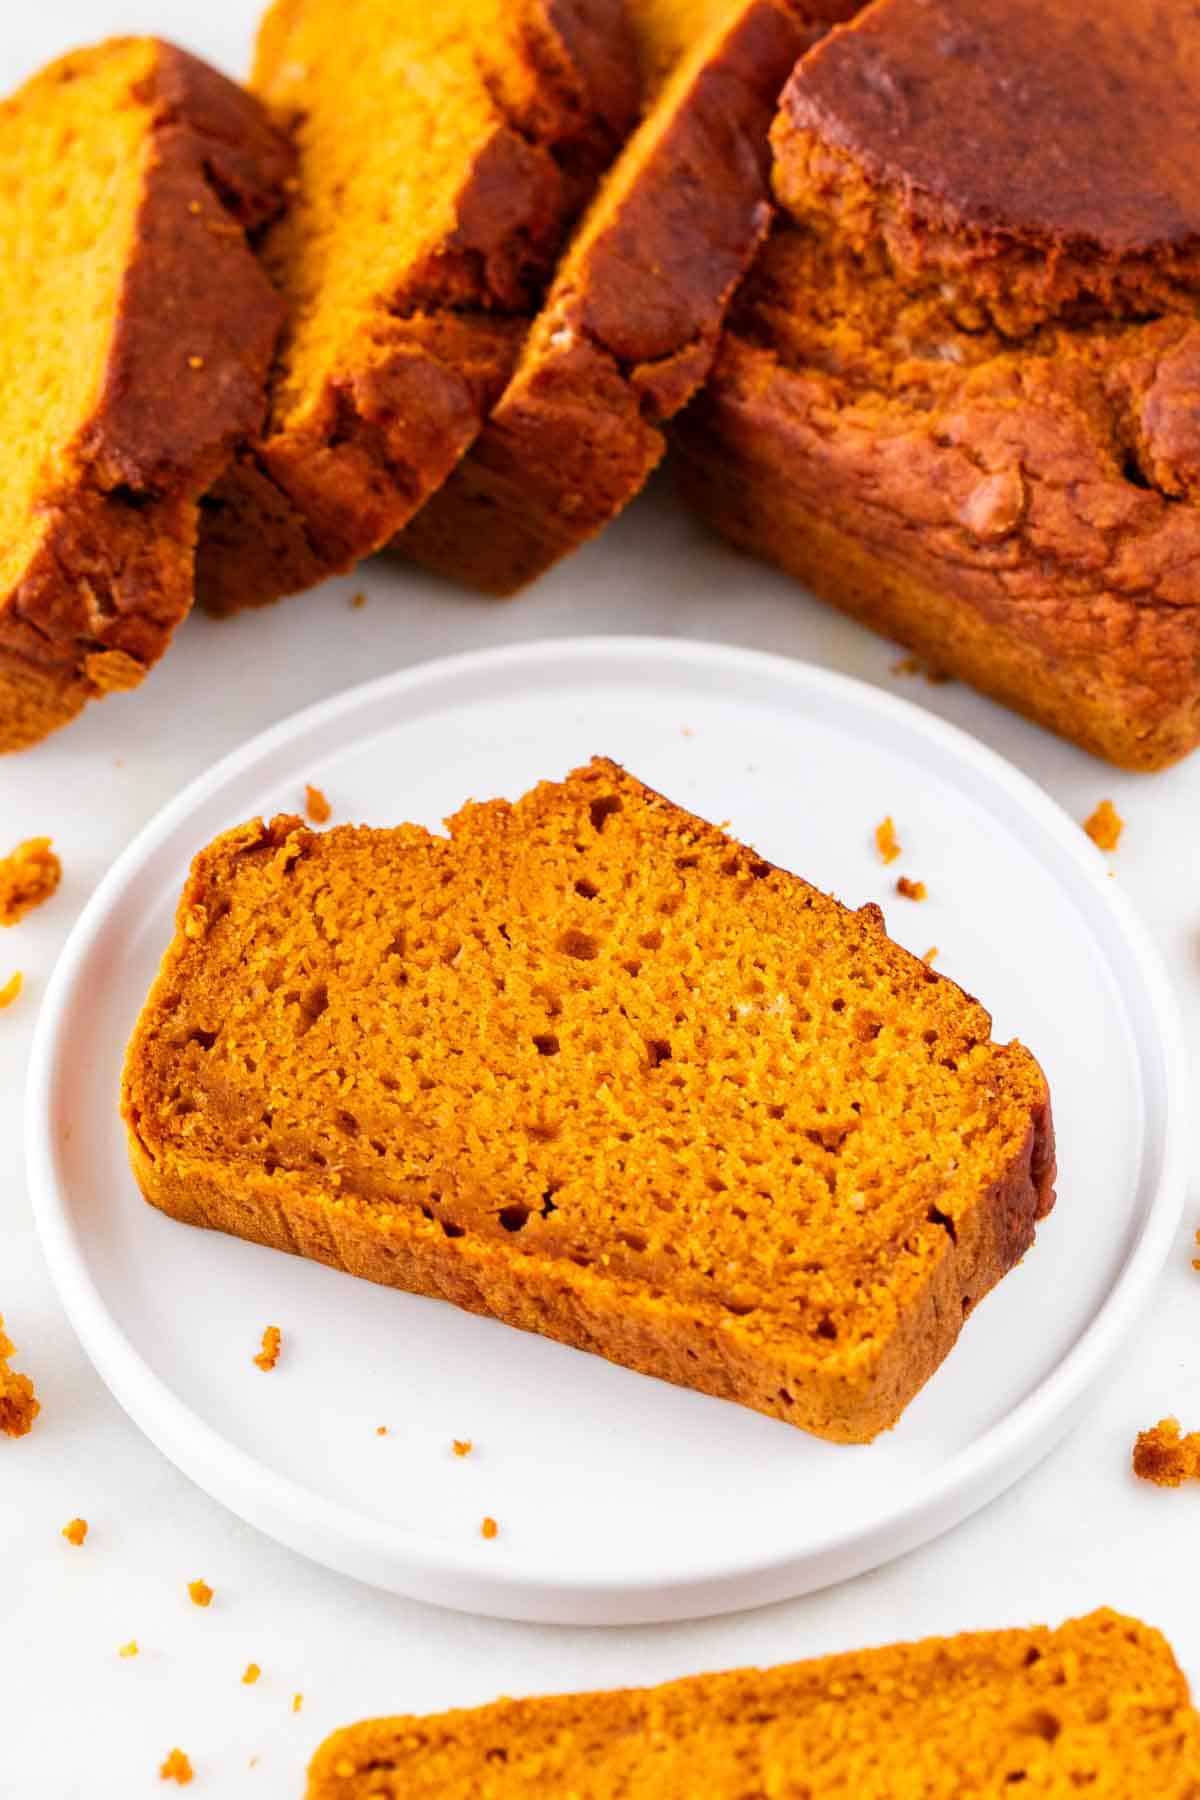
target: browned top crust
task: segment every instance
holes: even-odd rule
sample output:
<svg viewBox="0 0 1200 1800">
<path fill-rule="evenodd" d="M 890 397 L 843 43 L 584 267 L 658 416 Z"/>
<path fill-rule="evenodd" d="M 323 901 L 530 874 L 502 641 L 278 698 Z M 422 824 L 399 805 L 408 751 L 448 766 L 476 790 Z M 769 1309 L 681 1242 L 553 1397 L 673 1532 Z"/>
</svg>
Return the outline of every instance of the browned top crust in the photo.
<svg viewBox="0 0 1200 1800">
<path fill-rule="evenodd" d="M 97 370 L 94 402 L 66 439 L 40 445 L 46 489 L 28 524 L 29 555 L 0 599 L 0 751 L 30 745 L 76 714 L 88 699 L 135 685 L 162 653 L 191 604 L 197 499 L 226 466 L 236 443 L 261 425 L 270 358 L 282 319 L 280 302 L 247 243 L 246 230 L 260 226 L 278 210 L 292 167 L 291 151 L 252 97 L 190 55 L 160 40 L 116 40 L 64 58 L 28 83 L 0 113 L 0 133 L 18 116 L 28 136 L 30 119 L 45 119 L 48 139 L 61 129 L 66 107 L 82 122 L 94 80 L 110 83 L 127 68 L 118 104 L 143 117 L 143 178 L 132 216 L 127 260 L 118 273 L 105 365 Z M 99 303 L 95 292 L 79 292 L 80 314 Z M 63 291 L 71 292 L 71 269 L 63 268 Z"/>
<path fill-rule="evenodd" d="M 865 164 L 875 179 L 901 185 L 914 203 L 936 209 L 943 223 L 1004 230 L 1046 242 L 1087 242 L 1110 256 L 1194 246 L 1200 231 L 1200 10 L 1172 0 L 941 0 L 877 0 L 852 25 L 833 34 L 797 67 L 783 103 L 795 126 L 818 131 L 829 143 Z"/>
</svg>

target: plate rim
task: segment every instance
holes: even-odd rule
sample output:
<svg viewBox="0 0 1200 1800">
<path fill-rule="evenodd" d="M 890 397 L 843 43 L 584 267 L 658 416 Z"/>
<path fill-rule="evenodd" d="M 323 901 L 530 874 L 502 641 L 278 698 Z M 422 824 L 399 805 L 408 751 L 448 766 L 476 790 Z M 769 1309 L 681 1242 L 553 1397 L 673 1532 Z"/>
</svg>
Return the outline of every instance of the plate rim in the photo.
<svg viewBox="0 0 1200 1800">
<path fill-rule="evenodd" d="M 952 1527 L 1017 1481 L 1068 1431 L 1146 1304 L 1170 1248 L 1185 1202 L 1186 1053 L 1180 1017 L 1160 953 L 1132 903 L 1107 877 L 1103 859 L 1059 803 L 1007 759 L 959 727 L 898 694 L 803 659 L 716 641 L 658 635 L 602 634 L 543 638 L 427 659 L 333 693 L 251 736 L 197 776 L 148 820 L 101 878 L 60 951 L 42 1002 L 26 1074 L 25 1141 L 28 1190 L 40 1240 L 58 1296 L 85 1352 L 124 1411 L 162 1453 L 211 1497 L 299 1553 L 384 1588 L 456 1609 L 492 1616 L 551 1623 L 629 1624 L 674 1621 L 731 1612 L 820 1588 L 889 1561 Z M 1067 1354 L 1011 1411 L 922 1480 L 897 1510 L 775 1556 L 714 1559 L 662 1581 L 650 1576 L 569 1578 L 544 1570 L 506 1571 L 484 1546 L 455 1544 L 357 1513 L 241 1450 L 178 1398 L 135 1349 L 92 1278 L 58 1175 L 53 1138 L 54 1079 L 63 1023 L 76 978 L 123 889 L 192 813 L 275 751 L 380 700 L 512 665 L 577 664 L 601 657 L 732 669 L 824 692 L 889 719 L 925 748 L 941 748 L 1043 828 L 1074 866 L 1073 873 L 1119 937 L 1131 967 L 1116 983 L 1127 1008 L 1132 974 L 1158 1050 L 1162 1132 L 1156 1146 L 1142 1144 L 1142 1166 L 1157 1147 L 1157 1178 L 1134 1239 L 1110 1288 Z M 1147 1075 L 1144 1033 L 1133 1034 L 1143 1078 Z"/>
</svg>

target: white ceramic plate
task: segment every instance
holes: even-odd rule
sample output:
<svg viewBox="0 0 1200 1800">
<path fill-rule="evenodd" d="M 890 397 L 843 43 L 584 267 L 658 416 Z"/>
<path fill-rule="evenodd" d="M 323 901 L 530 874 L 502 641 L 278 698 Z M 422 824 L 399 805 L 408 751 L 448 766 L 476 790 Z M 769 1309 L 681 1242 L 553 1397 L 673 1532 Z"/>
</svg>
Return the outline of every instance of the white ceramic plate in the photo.
<svg viewBox="0 0 1200 1800">
<path fill-rule="evenodd" d="M 87 1350 L 119 1401 L 160 1448 L 205 1489 L 278 1540 L 377 1585 L 468 1610 L 548 1622 L 627 1623 L 701 1615 L 776 1600 L 864 1570 L 946 1529 L 1015 1480 L 1067 1427 L 1132 1322 L 1165 1256 L 1182 1202 L 1179 1133 L 1185 1084 L 1171 998 L 1153 952 L 1083 832 L 1026 779 L 959 732 L 907 703 L 826 671 L 749 651 L 665 640 L 597 638 L 487 651 L 399 673 L 315 707 L 252 742 L 190 788 L 145 831 L 104 880 L 64 952 L 44 1005 L 29 1079 L 28 1165 L 43 1241 L 66 1307 Z M 128 1169 L 116 1104 L 121 1052 L 171 932 L 174 904 L 192 854 L 223 828 L 256 814 L 299 809 L 305 780 L 325 789 L 339 819 L 437 824 L 468 796 L 515 795 L 601 751 L 653 785 L 851 902 L 883 901 L 894 934 L 985 999 L 1001 1037 L 1020 1035 L 1044 1062 L 1053 1090 L 1060 1149 L 1059 1204 L 1027 1259 L 976 1312 L 951 1357 L 891 1433 L 867 1448 L 834 1447 L 739 1408 L 651 1380 L 491 1322 L 165 1219 L 142 1203 Z M 876 822 L 894 814 L 904 859 L 885 872 L 871 845 Z M 283 1327 L 285 1354 L 269 1377 L 250 1363 L 265 1324 Z M 924 905 L 894 897 L 898 869 L 928 882 Z M 501 1521 L 494 1543 L 479 1536 L 485 1513 Z M 452 1437 L 473 1439 L 472 1456 L 455 1458 Z"/>
</svg>

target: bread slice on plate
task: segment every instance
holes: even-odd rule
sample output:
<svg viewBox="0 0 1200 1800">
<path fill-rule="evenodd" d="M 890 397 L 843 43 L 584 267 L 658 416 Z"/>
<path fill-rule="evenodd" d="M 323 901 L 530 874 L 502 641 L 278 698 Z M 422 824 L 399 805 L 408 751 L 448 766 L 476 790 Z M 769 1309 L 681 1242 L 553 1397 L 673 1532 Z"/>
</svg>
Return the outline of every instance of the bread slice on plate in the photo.
<svg viewBox="0 0 1200 1800">
<path fill-rule="evenodd" d="M 1200 743 L 1200 179 L 1200 18 L 1193 9 L 1129 0 L 1089 9 L 1068 0 L 882 0 L 811 50 L 790 80 L 773 133 L 776 193 L 788 213 L 742 292 L 708 390 L 681 427 L 687 485 L 700 512 L 739 546 L 768 557 L 844 610 L 1096 754 L 1131 768 L 1160 768 Z"/>
<path fill-rule="evenodd" d="M 711 365 L 725 308 L 769 225 L 767 134 L 783 84 L 803 48 L 832 20 L 853 13 L 857 0 L 631 0 L 630 11 L 650 89 L 646 116 L 610 173 L 562 262 L 514 373 L 471 452 L 397 546 L 426 567 L 489 593 L 511 595 L 596 533 L 639 492 L 666 448 L 662 428 L 701 385 Z"/>
<path fill-rule="evenodd" d="M 1103 1609 L 1059 1627 L 973 1633 L 823 1657 L 783 1666 L 690 1677 L 656 1687 L 516 1700 L 429 1716 L 373 1720 L 336 1732 L 319 1748 L 310 1768 L 306 1800 L 520 1800 L 537 1795 L 572 1795 L 577 1800 L 684 1800 L 758 1800 L 979 1800 L 1016 1791 L 1064 1799 L 1082 1790 L 1098 1800 L 1188 1800 L 1200 1790 L 1200 1722 L 1169 1644 L 1156 1630 Z"/>
<path fill-rule="evenodd" d="M 607 759 L 520 799 L 465 806 L 442 838 L 415 827 L 313 831 L 291 817 L 237 828 L 198 855 L 179 907 L 177 932 L 127 1052 L 123 1103 L 134 1170 L 147 1198 L 165 1212 L 456 1304 L 781 1418 L 833 1440 L 865 1441 L 892 1424 L 955 1343 L 966 1313 L 1024 1255 L 1053 1199 L 1053 1138 L 1046 1078 L 1025 1048 L 993 1044 L 984 1008 L 888 939 L 877 907 L 851 911 L 650 790 Z"/>
<path fill-rule="evenodd" d="M 261 425 L 269 363 L 283 314 L 280 303 L 245 238 L 280 206 L 293 159 L 256 101 L 193 57 L 155 38 L 128 38 L 72 53 L 44 70 L 0 106 L 0 522 L 0 751 L 29 746 L 72 718 L 93 698 L 136 685 L 164 651 L 191 603 L 198 498 L 227 465 L 236 441 Z"/>
<path fill-rule="evenodd" d="M 201 599 L 214 612 L 267 602 L 347 568 L 388 541 L 451 472 L 504 383 L 565 231 L 632 122 L 637 102 L 637 70 L 620 0 L 275 0 L 261 27 L 251 84 L 295 136 L 301 171 L 292 206 L 264 244 L 267 263 L 289 303 L 289 323 L 274 375 L 268 424 L 209 501 L 200 565 Z"/>
</svg>

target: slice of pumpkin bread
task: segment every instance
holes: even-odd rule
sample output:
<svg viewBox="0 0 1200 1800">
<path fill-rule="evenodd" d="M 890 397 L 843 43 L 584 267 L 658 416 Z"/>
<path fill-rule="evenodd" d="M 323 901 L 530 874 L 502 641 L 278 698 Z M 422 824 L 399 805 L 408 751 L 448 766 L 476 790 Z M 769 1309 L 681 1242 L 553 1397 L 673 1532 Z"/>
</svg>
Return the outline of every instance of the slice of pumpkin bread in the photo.
<svg viewBox="0 0 1200 1800">
<path fill-rule="evenodd" d="M 70 54 L 38 74 L 0 107 L 0 442 L 0 751 L 28 746 L 77 714 L 89 699 L 135 685 L 162 654 L 191 603 L 198 498 L 228 463 L 236 441 L 261 426 L 269 365 L 283 310 L 245 237 L 281 204 L 292 155 L 255 100 L 191 56 L 159 40 L 131 37 Z"/>
<path fill-rule="evenodd" d="M 712 364 L 725 307 L 768 227 L 768 133 L 781 89 L 803 48 L 833 19 L 850 16 L 859 0 L 633 0 L 631 16 L 650 93 L 646 116 L 605 181 L 558 271 L 514 373 L 471 452 L 408 530 L 399 547 L 422 565 L 488 592 L 510 595 L 595 534 L 640 491 L 666 447 L 661 428 L 699 388 Z"/>
<path fill-rule="evenodd" d="M 520 1800 L 568 1793 L 576 1800 L 750 1800 L 981 1800 L 1019 1792 L 1059 1800 L 1085 1792 L 1097 1800 L 1194 1800 L 1200 1792 L 1200 1724 L 1183 1675 L 1160 1632 L 1103 1609 L 1059 1627 L 974 1633 L 812 1659 L 778 1667 L 690 1677 L 656 1687 L 499 1702 L 472 1710 L 370 1721 L 336 1733 L 319 1748 L 310 1768 L 306 1800 Z"/>
<path fill-rule="evenodd" d="M 293 132 L 301 167 L 293 204 L 265 242 L 266 261 L 288 302 L 290 317 L 275 371 L 268 424 L 208 502 L 200 566 L 201 598 L 215 612 L 268 602 L 347 568 L 388 541 L 442 482 L 471 442 L 505 381 L 567 227 L 633 120 L 638 78 L 621 0 L 290 0 L 275 0 L 261 27 L 251 85 Z"/>
<path fill-rule="evenodd" d="M 1052 1205 L 1053 1143 L 1046 1079 L 1025 1048 L 993 1045 L 984 1008 L 888 939 L 877 907 L 851 911 L 654 793 L 610 762 L 600 760 L 519 800 L 465 806 L 442 838 L 417 828 L 309 830 L 293 817 L 231 831 L 198 856 L 178 910 L 178 930 L 127 1053 L 123 1101 L 134 1169 L 147 1198 L 166 1212 L 464 1306 L 845 1441 L 867 1440 L 892 1423 L 956 1341 L 964 1316 L 1032 1244 L 1036 1222 Z"/>
</svg>

